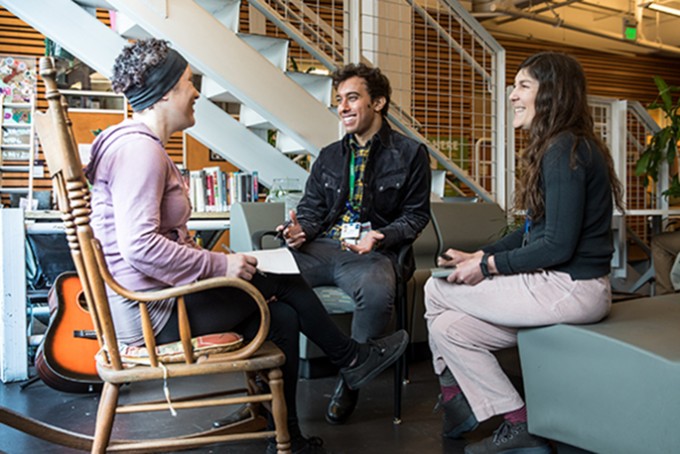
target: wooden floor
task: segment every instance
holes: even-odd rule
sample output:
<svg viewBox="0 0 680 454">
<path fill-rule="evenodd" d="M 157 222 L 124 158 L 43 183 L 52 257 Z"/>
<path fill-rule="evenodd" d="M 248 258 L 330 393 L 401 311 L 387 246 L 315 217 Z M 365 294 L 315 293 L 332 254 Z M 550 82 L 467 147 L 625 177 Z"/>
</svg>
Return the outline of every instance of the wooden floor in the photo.
<svg viewBox="0 0 680 454">
<path fill-rule="evenodd" d="M 329 452 L 353 454 L 401 453 L 405 454 L 462 453 L 466 443 L 490 434 L 500 422 L 496 419 L 486 422 L 466 440 L 448 440 L 441 437 L 441 414 L 434 414 L 432 410 L 438 393 L 438 386 L 429 361 L 421 361 L 411 365 L 410 382 L 404 389 L 403 422 L 399 425 L 392 425 L 392 371 L 388 370 L 362 390 L 358 406 L 352 418 L 344 426 L 331 426 L 324 421 L 324 412 L 335 383 L 334 377 L 300 381 L 298 393 L 299 416 L 304 433 L 322 437 Z M 92 433 L 98 396 L 61 393 L 50 389 L 39 381 L 23 390 L 16 384 L 0 385 L 0 405 L 73 431 Z M 153 418 L 124 415 L 117 418 L 113 437 L 123 438 L 159 436 L 170 432 L 174 427 L 209 427 L 213 419 L 222 415 L 223 410 L 181 411 L 175 419 L 166 412 L 156 413 Z M 0 426 L 0 451 L 8 454 L 23 453 L 71 453 L 76 451 L 46 443 L 4 426 Z M 184 452 L 261 454 L 265 448 L 265 442 L 256 441 L 231 445 L 220 445 L 205 449 Z M 207 391 L 217 386 L 217 377 L 210 381 L 189 381 L 175 378 L 169 383 L 173 397 L 198 390 Z M 561 454 L 584 454 L 581 450 L 559 444 L 557 451 Z M 143 389 L 151 398 L 161 398 L 162 391 L 159 385 Z M 120 398 L 125 399 L 127 392 L 122 390 Z"/>
</svg>

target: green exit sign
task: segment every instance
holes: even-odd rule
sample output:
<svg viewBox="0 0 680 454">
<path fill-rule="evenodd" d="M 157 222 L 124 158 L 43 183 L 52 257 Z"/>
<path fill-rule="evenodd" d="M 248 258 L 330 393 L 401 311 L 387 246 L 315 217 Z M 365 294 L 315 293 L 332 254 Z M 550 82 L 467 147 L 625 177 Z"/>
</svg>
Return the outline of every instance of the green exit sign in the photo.
<svg viewBox="0 0 680 454">
<path fill-rule="evenodd" d="M 634 18 L 624 17 L 623 22 L 623 34 L 625 40 L 633 41 L 637 41 L 637 22 Z"/>
</svg>

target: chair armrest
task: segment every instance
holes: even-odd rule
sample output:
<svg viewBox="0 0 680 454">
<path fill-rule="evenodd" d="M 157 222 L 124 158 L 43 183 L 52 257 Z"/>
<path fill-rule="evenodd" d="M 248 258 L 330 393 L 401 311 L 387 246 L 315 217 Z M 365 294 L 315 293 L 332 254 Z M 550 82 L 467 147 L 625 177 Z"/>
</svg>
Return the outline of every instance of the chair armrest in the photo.
<svg viewBox="0 0 680 454">
<path fill-rule="evenodd" d="M 98 240 L 92 239 L 92 246 L 97 266 L 104 281 L 116 293 L 128 299 L 141 302 L 140 307 L 143 322 L 150 326 L 148 311 L 144 303 L 171 298 L 178 298 L 180 322 L 180 338 L 185 346 L 185 355 L 193 360 L 193 354 L 188 354 L 192 350 L 190 346 L 191 334 L 188 327 L 188 320 L 184 307 L 183 295 L 221 287 L 230 287 L 239 289 L 248 294 L 257 304 L 261 317 L 259 330 L 254 338 L 244 347 L 229 355 L 233 360 L 251 356 L 264 342 L 269 331 L 271 318 L 267 303 L 257 288 L 247 281 L 239 278 L 217 277 L 201 280 L 190 284 L 154 291 L 142 292 L 129 290 L 120 285 L 110 273 L 106 264 L 101 246 Z M 155 351 L 155 342 L 152 335 L 145 332 L 145 343 L 149 351 Z M 151 358 L 152 365 L 156 366 L 157 359 L 154 352 Z"/>
<path fill-rule="evenodd" d="M 275 230 L 259 230 L 254 232 L 251 236 L 251 242 L 254 250 L 260 250 L 264 249 L 263 241 L 265 237 L 271 237 L 275 238 L 279 232 Z M 279 239 L 281 247 L 285 245 L 285 241 L 281 238 Z"/>
</svg>

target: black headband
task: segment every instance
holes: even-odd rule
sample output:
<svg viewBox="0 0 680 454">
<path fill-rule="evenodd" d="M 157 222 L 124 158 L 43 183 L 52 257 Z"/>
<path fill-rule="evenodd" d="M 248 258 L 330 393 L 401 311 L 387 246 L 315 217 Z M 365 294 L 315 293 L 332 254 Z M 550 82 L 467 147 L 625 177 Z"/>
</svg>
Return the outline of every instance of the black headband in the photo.
<svg viewBox="0 0 680 454">
<path fill-rule="evenodd" d="M 169 49 L 167 56 L 163 61 L 147 70 L 144 83 L 142 86 L 131 85 L 124 93 L 134 111 L 139 112 L 153 105 L 172 89 L 181 77 L 189 63 L 174 49 Z"/>
</svg>

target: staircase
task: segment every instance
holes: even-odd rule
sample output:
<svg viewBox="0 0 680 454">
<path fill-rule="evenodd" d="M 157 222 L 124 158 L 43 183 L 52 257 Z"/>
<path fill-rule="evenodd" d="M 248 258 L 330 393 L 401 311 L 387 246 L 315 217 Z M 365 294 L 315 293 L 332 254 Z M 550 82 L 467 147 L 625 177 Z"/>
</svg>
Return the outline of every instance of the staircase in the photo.
<svg viewBox="0 0 680 454">
<path fill-rule="evenodd" d="M 311 54 L 329 71 L 342 63 L 342 36 L 300 0 L 270 1 L 279 4 L 277 9 L 260 0 L 250 0 L 251 4 L 284 33 L 284 38 L 239 33 L 238 26 L 242 2 L 237 0 L 117 0 L 80 2 L 117 11 L 116 31 L 109 29 L 72 0 L 4 0 L 5 7 L 38 30 L 57 41 L 81 60 L 105 76 L 110 77 L 112 63 L 128 39 L 151 36 L 166 39 L 187 58 L 194 72 L 202 76 L 201 96 L 196 105 L 196 125 L 187 132 L 242 170 L 257 170 L 264 185 L 269 187 L 275 178 L 296 178 L 304 183 L 308 173 L 287 155 L 315 157 L 323 146 L 336 140 L 343 134 L 340 124 L 331 107 L 331 80 L 326 76 L 286 71 L 291 40 Z M 502 162 L 494 162 L 494 184 L 480 184 L 477 177 L 454 162 L 423 134 L 430 134 L 412 117 L 410 104 L 404 108 L 394 102 L 390 110 L 390 120 L 399 131 L 426 143 L 435 162 L 461 183 L 466 191 L 490 202 L 504 194 L 504 170 Z M 310 38 L 310 31 L 304 26 L 291 26 L 291 17 L 298 17 L 301 25 L 311 17 L 317 30 L 329 37 L 324 45 Z M 429 13 L 409 0 L 403 4 L 426 19 Z M 503 142 L 503 131 L 495 130 L 494 145 L 497 154 Z M 230 104 L 238 105 L 238 115 L 231 116 L 221 108 Z M 449 1 L 440 0 L 440 7 L 450 10 Z M 443 37 L 447 32 L 429 24 Z M 502 112 L 502 100 L 497 103 Z M 455 14 L 467 14 L 464 10 Z"/>
</svg>

